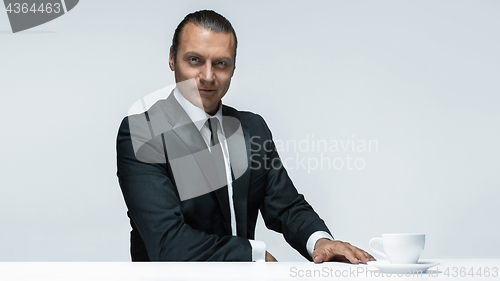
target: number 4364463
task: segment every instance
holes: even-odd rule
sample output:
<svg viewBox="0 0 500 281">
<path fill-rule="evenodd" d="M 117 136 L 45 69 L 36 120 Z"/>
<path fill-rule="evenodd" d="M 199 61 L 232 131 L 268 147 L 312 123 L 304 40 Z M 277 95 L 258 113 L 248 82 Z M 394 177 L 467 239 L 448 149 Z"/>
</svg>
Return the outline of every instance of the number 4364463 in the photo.
<svg viewBox="0 0 500 281">
<path fill-rule="evenodd" d="M 454 267 L 450 268 L 446 268 L 442 275 L 446 275 L 448 277 L 498 277 L 498 267 L 491 267 L 493 268 L 487 267 L 472 268 L 460 267 Z"/>
<path fill-rule="evenodd" d="M 33 3 L 31 6 L 27 3 L 9 3 L 6 9 L 8 13 L 59 13 L 62 11 L 60 3 Z"/>
</svg>

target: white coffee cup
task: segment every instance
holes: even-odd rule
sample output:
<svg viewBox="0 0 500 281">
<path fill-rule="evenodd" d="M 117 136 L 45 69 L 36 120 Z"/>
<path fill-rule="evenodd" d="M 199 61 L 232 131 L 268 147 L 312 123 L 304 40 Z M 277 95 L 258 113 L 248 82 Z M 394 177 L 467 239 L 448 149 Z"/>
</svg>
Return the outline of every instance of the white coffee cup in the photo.
<svg viewBox="0 0 500 281">
<path fill-rule="evenodd" d="M 382 238 L 374 238 L 370 240 L 369 245 L 370 249 L 374 252 L 389 260 L 392 264 L 416 264 L 424 248 L 425 242 L 425 234 L 409 233 L 396 233 L 394 234 L 382 234 Z M 383 246 L 384 253 L 374 249 L 372 245 L 375 242 L 380 242 Z"/>
</svg>

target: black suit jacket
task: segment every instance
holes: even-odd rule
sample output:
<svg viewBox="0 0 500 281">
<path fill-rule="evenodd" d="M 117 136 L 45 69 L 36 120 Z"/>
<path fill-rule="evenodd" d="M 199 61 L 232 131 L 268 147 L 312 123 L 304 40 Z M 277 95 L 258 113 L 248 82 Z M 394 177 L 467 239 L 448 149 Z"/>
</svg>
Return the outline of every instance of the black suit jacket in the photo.
<svg viewBox="0 0 500 281">
<path fill-rule="evenodd" d="M 223 115 L 237 118 L 241 123 L 248 157 L 248 169 L 233 182 L 233 195 L 237 225 L 237 236 L 231 236 L 230 215 L 227 188 L 223 187 L 212 192 L 187 200 L 181 201 L 167 155 L 177 153 L 167 149 L 169 139 L 178 138 L 182 140 L 202 139 L 198 130 L 177 130 L 180 124 L 189 124 L 190 119 L 172 94 L 165 100 L 160 100 L 141 116 L 149 121 L 144 124 L 151 126 L 149 118 L 153 113 L 156 119 L 161 116 L 172 129 L 167 133 L 158 134 L 140 148 L 144 150 L 150 150 L 154 153 L 141 153 L 134 151 L 129 124 L 129 120 L 138 116 L 124 118 L 118 132 L 117 143 L 117 173 L 120 185 L 127 207 L 132 228 L 131 235 L 131 254 L 134 261 L 251 261 L 252 257 L 249 239 L 254 239 L 257 216 L 259 209 L 268 228 L 283 234 L 286 241 L 306 258 L 312 260 L 306 249 L 306 242 L 310 235 L 316 231 L 329 231 L 324 223 L 295 188 L 281 162 L 273 142 L 271 133 L 261 116 L 252 113 L 239 111 L 227 106 L 222 107 Z M 138 159 L 139 155 L 154 155 L 160 155 L 156 161 L 149 159 Z"/>
</svg>

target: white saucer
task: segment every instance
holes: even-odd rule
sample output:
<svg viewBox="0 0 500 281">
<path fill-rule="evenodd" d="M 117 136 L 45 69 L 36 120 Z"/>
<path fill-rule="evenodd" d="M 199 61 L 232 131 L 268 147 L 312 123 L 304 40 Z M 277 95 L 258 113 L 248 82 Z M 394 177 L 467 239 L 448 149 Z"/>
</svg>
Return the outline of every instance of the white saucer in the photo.
<svg viewBox="0 0 500 281">
<path fill-rule="evenodd" d="M 420 274 L 419 270 L 423 273 L 427 272 L 428 269 L 437 265 L 439 265 L 439 262 L 432 262 L 420 261 L 415 264 L 393 264 L 386 260 L 379 261 L 371 261 L 367 264 L 377 267 L 381 272 L 388 273 L 411 273 Z"/>
</svg>

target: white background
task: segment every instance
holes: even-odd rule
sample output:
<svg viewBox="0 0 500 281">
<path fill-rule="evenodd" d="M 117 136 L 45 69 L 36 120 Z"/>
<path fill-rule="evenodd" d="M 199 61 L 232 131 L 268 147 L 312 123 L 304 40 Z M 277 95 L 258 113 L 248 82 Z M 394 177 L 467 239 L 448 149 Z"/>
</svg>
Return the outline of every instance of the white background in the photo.
<svg viewBox="0 0 500 281">
<path fill-rule="evenodd" d="M 116 177 L 115 138 L 121 120 L 135 101 L 156 90 L 175 83 L 168 67 L 168 51 L 175 27 L 187 13 L 201 9 L 214 9 L 228 18 L 236 30 L 239 42 L 236 73 L 224 103 L 261 114 L 269 124 L 277 141 L 319 140 L 351 142 L 377 140 L 378 149 L 368 152 L 344 151 L 323 153 L 326 158 L 363 158 L 364 169 L 304 168 L 290 162 L 289 173 L 296 186 L 327 223 L 335 237 L 366 249 L 370 238 L 393 232 L 421 232 L 427 235 L 426 248 L 421 258 L 500 258 L 498 217 L 500 192 L 499 78 L 500 73 L 500 3 L 496 1 L 280 1 L 96 1 L 81 1 L 69 14 L 19 34 L 12 34 L 6 12 L 0 12 L 0 146 L 0 261 L 129 261 L 129 226 L 126 209 Z M 255 237 L 266 242 L 269 251 L 282 261 L 304 261 L 302 257 L 287 245 L 282 236 L 266 229 L 260 222 Z M 282 149 L 282 159 L 320 159 L 321 151 Z"/>
</svg>

